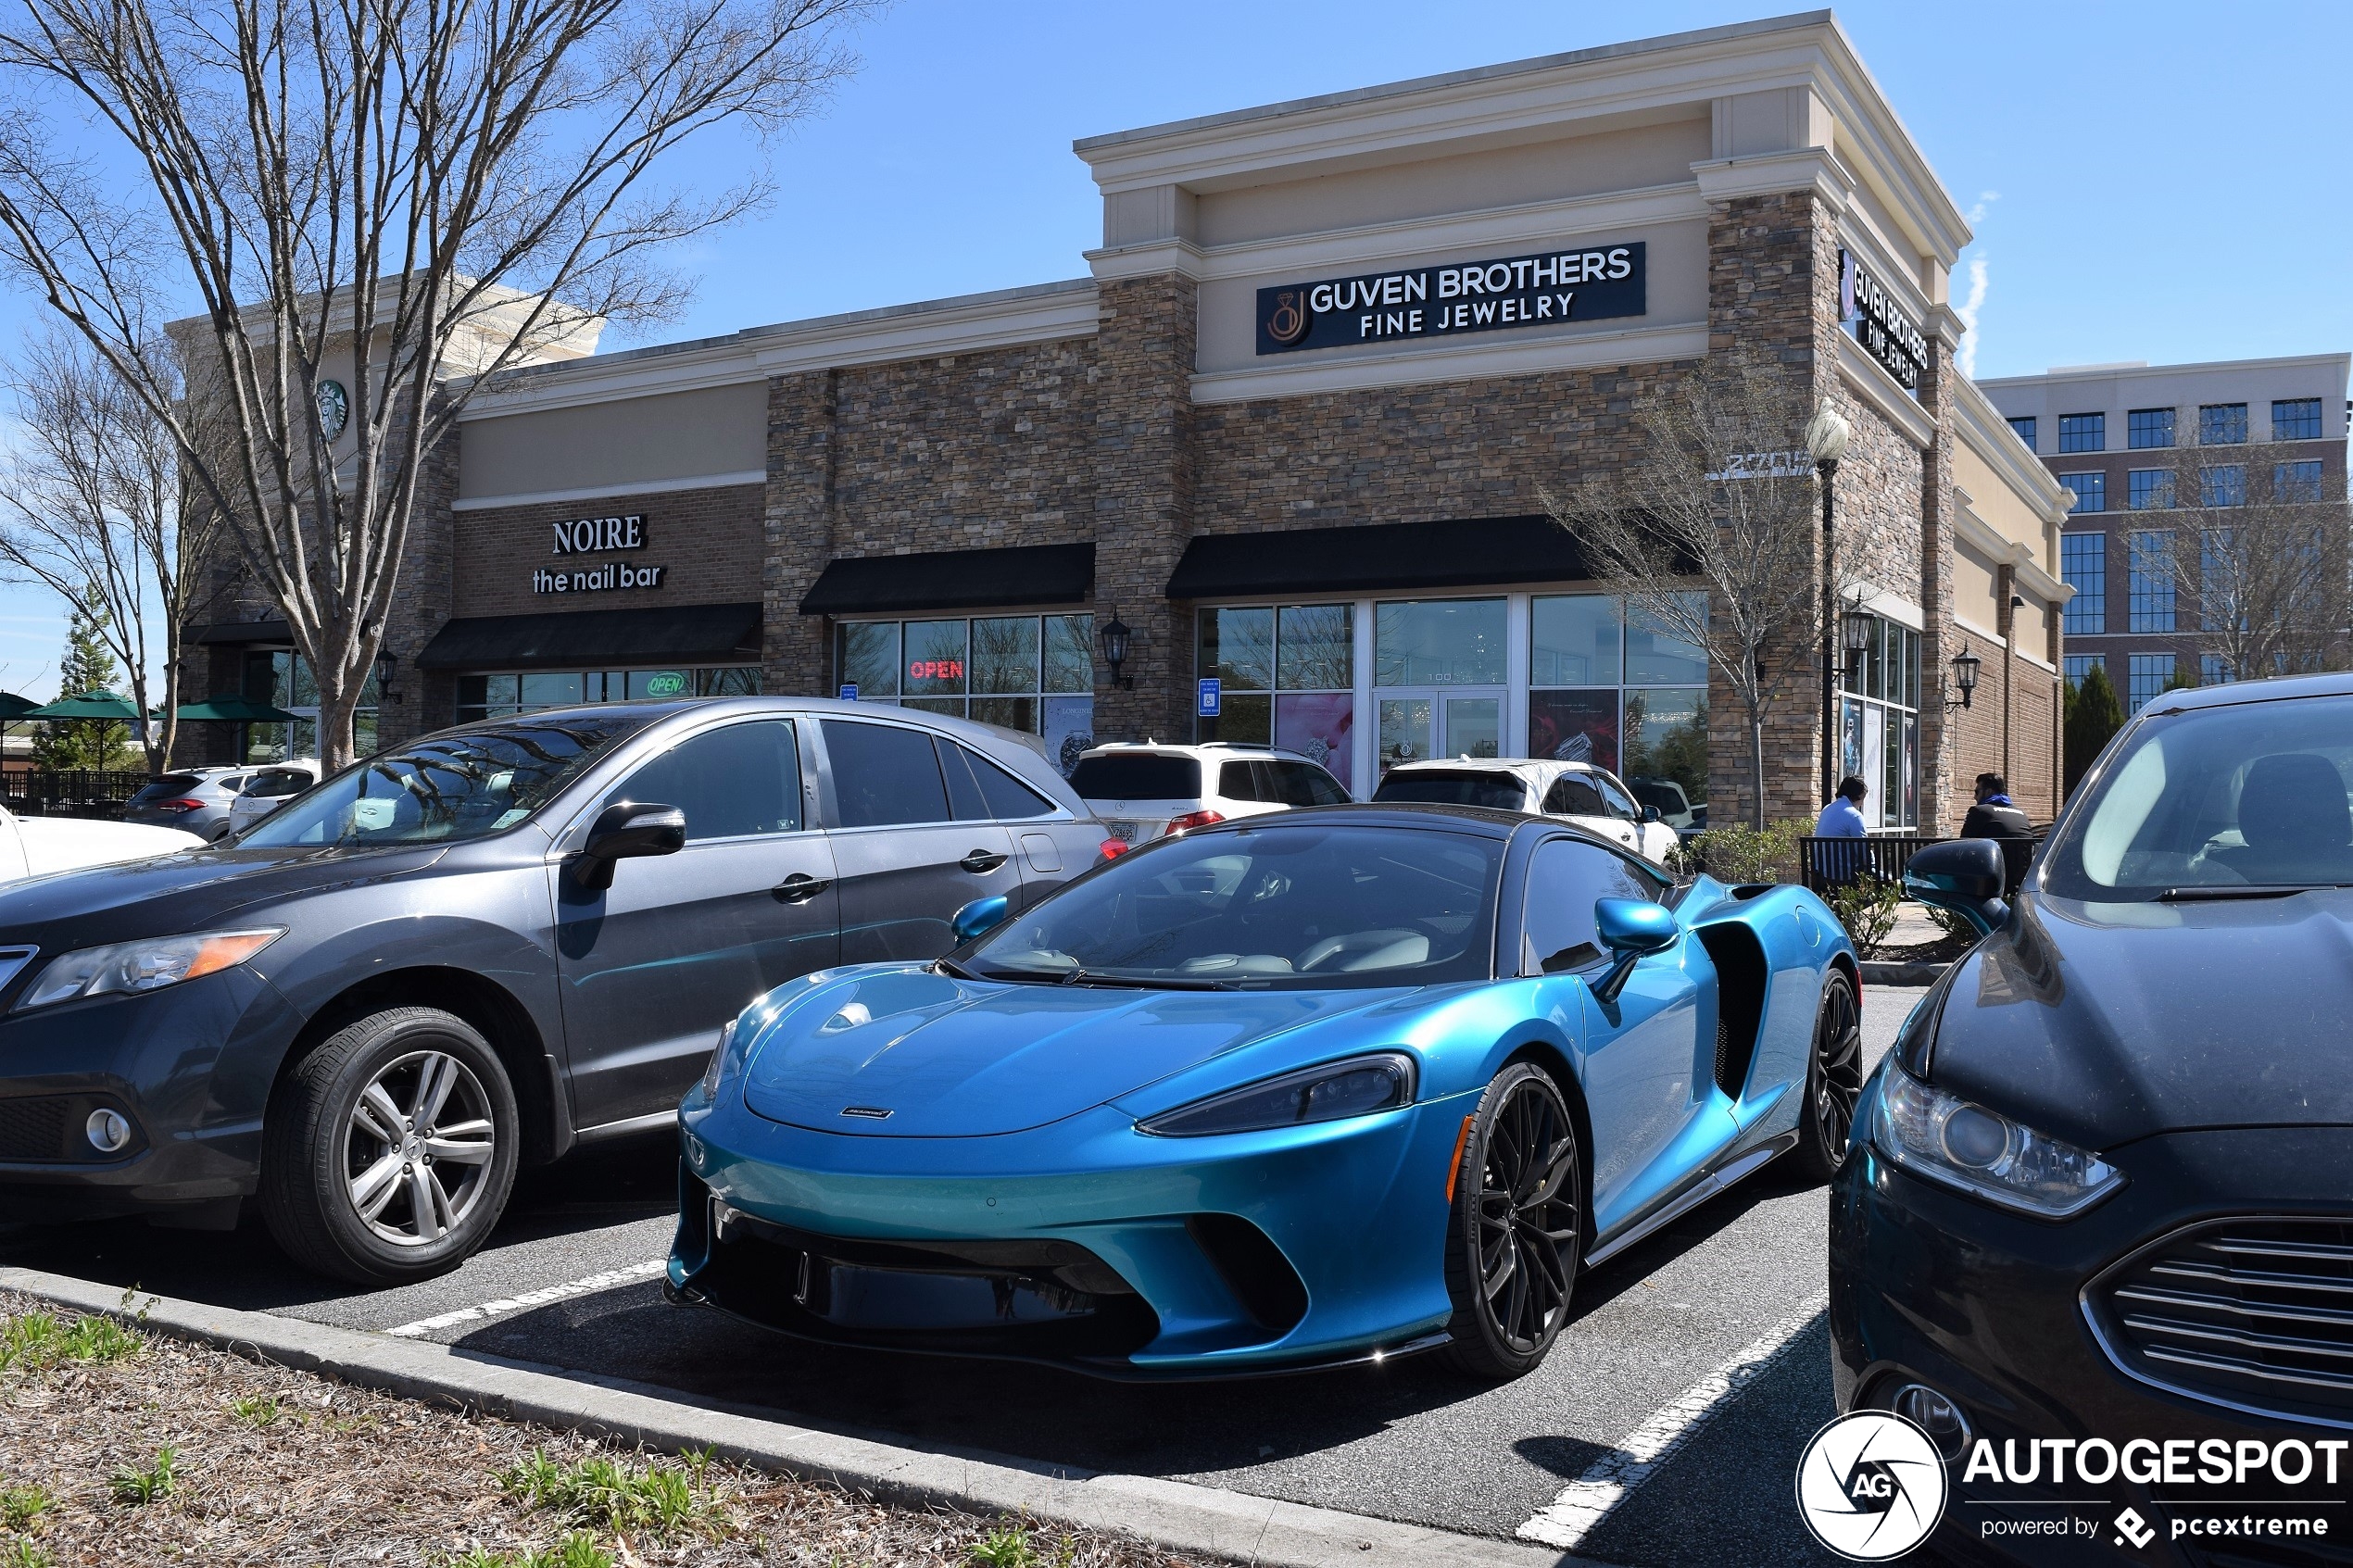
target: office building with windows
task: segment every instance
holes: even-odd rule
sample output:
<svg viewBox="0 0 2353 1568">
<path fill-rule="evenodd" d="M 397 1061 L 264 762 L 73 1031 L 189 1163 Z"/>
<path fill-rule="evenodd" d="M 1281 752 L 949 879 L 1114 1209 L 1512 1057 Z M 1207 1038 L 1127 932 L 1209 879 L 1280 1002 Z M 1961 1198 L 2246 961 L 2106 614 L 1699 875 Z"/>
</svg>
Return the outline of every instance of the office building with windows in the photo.
<svg viewBox="0 0 2353 1568">
<path fill-rule="evenodd" d="M 1397 759 L 1463 754 L 1586 757 L 1742 821 L 1750 806 L 1746 724 L 1706 652 L 1605 593 L 1543 500 L 1640 459 L 1632 409 L 1751 344 L 1786 366 L 1800 407 L 1831 404 L 1855 429 L 1837 479 L 1837 537 L 1869 625 L 1834 718 L 1880 827 L 1952 831 L 1980 769 L 2007 770 L 2027 809 L 2047 815 L 2056 792 L 2062 492 L 1950 363 L 1961 330 L 1946 285 L 1969 227 L 1835 21 L 1819 11 L 1087 137 L 1075 149 L 1102 197 L 1102 238 L 1075 279 L 603 354 L 585 337 L 474 396 L 417 524 L 373 733 L 387 744 L 453 721 L 572 703 L 756 690 L 915 706 L 1026 731 L 1062 759 L 1095 740 L 1194 737 L 1274 743 L 1316 756 L 1361 797 Z M 1822 802 L 1818 628 L 1807 626 L 1800 667 L 1769 712 L 1766 807 L 1773 820 L 1812 816 Z M 303 678 L 263 605 L 204 629 L 191 690 L 238 689 L 302 710 Z M 1786 463 L 1795 429 L 1755 432 L 1741 462 Z M 1952 661 L 1966 649 L 1982 660 L 1970 708 L 1958 707 Z M 300 744 L 257 728 L 244 745 Z"/>
<path fill-rule="evenodd" d="M 2064 612 L 2067 677 L 2073 683 L 2100 664 L 2131 712 L 2172 684 L 2201 684 L 2245 677 L 2198 644 L 2204 608 L 2183 583 L 2196 575 L 2169 561 L 2199 559 L 2204 531 L 2226 524 L 2230 509 L 2277 502 L 2315 505 L 2316 526 L 2330 550 L 2341 553 L 2346 544 L 2347 397 L 2353 354 L 2322 355 L 2157 367 L 2138 362 L 2054 369 L 2044 375 L 1985 380 L 1979 386 L 2071 496 L 2061 544 L 2062 577 L 2075 591 Z"/>
</svg>

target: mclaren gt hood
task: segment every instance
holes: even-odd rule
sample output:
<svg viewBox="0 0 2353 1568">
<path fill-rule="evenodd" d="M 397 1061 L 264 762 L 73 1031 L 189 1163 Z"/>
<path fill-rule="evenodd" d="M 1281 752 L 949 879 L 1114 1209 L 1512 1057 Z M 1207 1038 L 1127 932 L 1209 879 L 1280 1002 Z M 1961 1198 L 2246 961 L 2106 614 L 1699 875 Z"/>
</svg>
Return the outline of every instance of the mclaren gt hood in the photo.
<svg viewBox="0 0 2353 1568">
<path fill-rule="evenodd" d="M 2027 896 L 2015 918 L 1962 962 L 1937 1027 L 1930 1072 L 1934 1082 L 2089 1148 L 2107 1150 L 2149 1134 L 2203 1128 L 2353 1124 L 2353 889 L 2329 888 L 2284 897 L 2177 903 L 2081 903 Z"/>
<path fill-rule="evenodd" d="M 825 1132 L 899 1136 L 978 1136 L 1023 1131 L 1075 1115 L 1223 1054 L 1282 1033 L 1334 1021 L 1398 999 L 1400 990 L 1166 992 L 1100 986 L 962 981 L 924 967 L 848 971 L 789 999 L 750 1048 L 745 1073 L 746 1103 L 765 1119 Z"/>
</svg>

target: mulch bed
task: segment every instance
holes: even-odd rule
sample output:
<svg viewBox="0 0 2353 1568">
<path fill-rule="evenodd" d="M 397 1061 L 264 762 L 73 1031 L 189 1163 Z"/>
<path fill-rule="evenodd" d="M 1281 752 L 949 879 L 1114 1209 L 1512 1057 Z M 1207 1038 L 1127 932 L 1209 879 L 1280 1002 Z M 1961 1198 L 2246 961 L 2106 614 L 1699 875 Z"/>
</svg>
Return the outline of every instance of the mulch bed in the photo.
<svg viewBox="0 0 2353 1568">
<path fill-rule="evenodd" d="M 0 1568 L 54 1564 L 371 1564 L 520 1568 L 574 1537 L 568 1554 L 536 1561 L 574 1564 L 806 1565 L 827 1568 L 982 1562 L 999 1568 L 1176 1568 L 1187 1562 L 1129 1537 L 896 1505 L 717 1461 L 701 1466 L 525 1424 L 428 1406 L 144 1333 L 131 1355 L 100 1362 L 0 1357 Z M 601 1457 L 683 1472 L 691 1478 L 699 1518 L 686 1528 L 623 1530 L 528 1504 L 501 1486 L 497 1474 L 538 1451 L 563 1464 Z M 145 1504 L 118 1500 L 116 1472 L 151 1466 L 164 1446 L 176 1449 L 173 1489 Z M 0 1291 L 0 1336 L 12 1319 L 44 1312 L 69 1323 L 72 1315 L 20 1294 Z M 31 1522 L 20 1521 L 31 1487 L 53 1500 Z"/>
</svg>

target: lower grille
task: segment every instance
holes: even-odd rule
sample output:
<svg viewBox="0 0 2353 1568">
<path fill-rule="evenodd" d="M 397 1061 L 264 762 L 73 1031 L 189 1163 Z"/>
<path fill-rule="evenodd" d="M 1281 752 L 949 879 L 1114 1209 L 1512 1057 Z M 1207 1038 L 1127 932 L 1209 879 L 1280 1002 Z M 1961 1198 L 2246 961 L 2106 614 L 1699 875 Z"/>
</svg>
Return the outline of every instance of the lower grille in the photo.
<svg viewBox="0 0 2353 1568">
<path fill-rule="evenodd" d="M 2108 1350 L 2128 1373 L 2184 1394 L 2240 1408 L 2341 1425 L 2353 1418 L 2353 1219 L 2248 1218 L 2212 1222 L 2172 1235 L 2134 1255 L 2095 1281 L 2085 1299 Z"/>
<path fill-rule="evenodd" d="M 75 1102 L 69 1097 L 38 1097 L 34 1098 L 0 1098 L 0 1160 L 51 1161 L 66 1158 L 65 1140 L 68 1116 Z"/>
</svg>

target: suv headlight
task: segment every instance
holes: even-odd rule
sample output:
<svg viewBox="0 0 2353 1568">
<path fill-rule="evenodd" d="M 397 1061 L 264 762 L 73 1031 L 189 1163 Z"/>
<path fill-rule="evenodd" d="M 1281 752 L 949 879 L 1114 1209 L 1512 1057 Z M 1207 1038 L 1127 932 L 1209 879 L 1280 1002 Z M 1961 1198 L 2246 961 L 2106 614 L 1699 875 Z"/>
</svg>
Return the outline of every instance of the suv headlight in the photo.
<svg viewBox="0 0 2353 1568">
<path fill-rule="evenodd" d="M 2104 1159 L 1918 1080 L 1891 1060 L 1884 1064 L 1872 1109 L 1872 1142 L 1882 1153 L 1907 1171 L 2020 1212 L 2045 1219 L 2067 1219 L 2094 1205 L 2123 1184 L 2123 1175 Z"/>
<path fill-rule="evenodd" d="M 285 927 L 185 935 L 85 948 L 60 955 L 42 969 L 12 1010 L 22 1011 L 100 994 L 149 992 L 242 964 L 284 934 Z"/>
<path fill-rule="evenodd" d="M 1272 1129 L 1359 1116 L 1412 1104 L 1416 1091 L 1416 1072 L 1414 1058 L 1402 1052 L 1384 1052 L 1306 1069 L 1214 1096 L 1138 1123 L 1138 1131 L 1161 1136 L 1194 1136 Z"/>
</svg>

